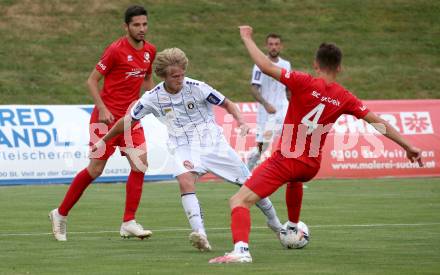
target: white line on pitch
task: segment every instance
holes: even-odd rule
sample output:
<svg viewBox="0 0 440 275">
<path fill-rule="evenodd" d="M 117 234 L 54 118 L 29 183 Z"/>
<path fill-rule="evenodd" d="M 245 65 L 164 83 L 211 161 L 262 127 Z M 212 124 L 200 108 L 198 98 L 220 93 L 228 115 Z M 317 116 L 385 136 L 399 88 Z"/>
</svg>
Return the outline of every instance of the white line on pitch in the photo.
<svg viewBox="0 0 440 275">
<path fill-rule="evenodd" d="M 343 225 L 312 225 L 308 227 L 312 228 L 321 228 L 344 227 L 391 227 L 414 226 L 421 226 L 440 225 L 440 221 L 439 223 L 425 223 L 403 224 L 359 224 L 347 225 L 349 224 Z M 42 233 L 0 233 L 0 237 L 15 236 L 35 236 L 50 235 L 53 233 L 47 232 Z M 166 229 L 150 229 L 154 232 L 161 232 L 182 231 L 189 231 L 189 228 L 168 228 Z M 96 234 L 113 233 L 117 233 L 120 231 L 93 231 L 91 232 L 68 232 L 68 234 Z M 229 227 L 224 227 L 220 228 L 207 228 L 207 230 L 214 231 L 229 230 Z M 252 227 L 252 229 L 267 229 L 267 227 Z"/>
</svg>

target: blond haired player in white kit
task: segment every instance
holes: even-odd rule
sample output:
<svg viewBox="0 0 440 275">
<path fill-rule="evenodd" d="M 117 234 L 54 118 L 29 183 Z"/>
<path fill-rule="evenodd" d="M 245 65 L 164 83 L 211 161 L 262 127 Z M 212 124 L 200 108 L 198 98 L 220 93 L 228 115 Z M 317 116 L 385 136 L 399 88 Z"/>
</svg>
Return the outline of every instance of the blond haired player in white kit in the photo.
<svg viewBox="0 0 440 275">
<path fill-rule="evenodd" d="M 256 138 L 257 148 L 253 151 L 248 158 L 248 168 L 251 170 L 256 166 L 260 159 L 262 154 L 266 150 L 273 140 L 275 136 L 280 134 L 283 122 L 287 111 L 288 101 L 290 97 L 290 93 L 284 84 L 273 78 L 265 74 L 255 65 L 253 67 L 251 83 L 251 92 L 253 96 L 258 103 Z M 290 62 L 284 59 L 279 56 L 282 49 L 282 37 L 277 34 L 271 33 L 266 36 L 266 43 L 267 55 L 274 64 L 289 71 L 291 70 L 291 66 Z"/>
<path fill-rule="evenodd" d="M 220 128 L 216 123 L 212 108 L 215 105 L 222 107 L 236 119 L 244 136 L 250 128 L 245 124 L 236 105 L 219 92 L 203 82 L 185 77 L 188 60 L 183 51 L 177 48 L 169 48 L 157 54 L 155 62 L 155 74 L 165 80 L 143 95 L 132 108 L 129 114 L 119 120 L 111 130 L 91 149 L 95 152 L 114 136 L 123 132 L 130 133 L 129 129 L 136 122 L 148 114 L 152 114 L 167 126 L 169 137 L 168 143 L 175 160 L 175 176 L 179 183 L 183 207 L 192 229 L 189 239 L 192 245 L 201 251 L 211 251 L 203 221 L 203 215 L 195 191 L 195 186 L 198 176 L 210 172 L 222 178 L 227 181 L 241 186 L 250 175 L 249 170 L 225 139 Z M 278 232 L 282 226 L 271 202 L 268 198 L 264 198 L 256 204 L 267 217 L 267 224 L 273 231 Z"/>
</svg>

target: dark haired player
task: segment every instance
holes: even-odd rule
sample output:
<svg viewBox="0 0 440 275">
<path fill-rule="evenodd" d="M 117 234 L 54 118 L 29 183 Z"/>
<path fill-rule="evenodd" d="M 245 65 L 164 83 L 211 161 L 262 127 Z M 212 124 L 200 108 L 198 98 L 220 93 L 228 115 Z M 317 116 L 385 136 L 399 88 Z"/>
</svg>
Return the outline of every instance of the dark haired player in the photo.
<svg viewBox="0 0 440 275">
<path fill-rule="evenodd" d="M 252 28 L 248 26 L 240 26 L 240 32 L 241 38 L 251 57 L 258 67 L 265 73 L 285 84 L 292 94 L 284 124 L 281 139 L 277 149 L 272 156 L 255 169 L 252 175 L 235 195 L 230 198 L 231 216 L 231 228 L 234 245 L 234 250 L 222 256 L 211 259 L 209 263 L 247 263 L 252 261 L 248 246 L 251 222 L 249 208 L 262 198 L 269 196 L 285 183 L 290 182 L 306 182 L 312 179 L 319 170 L 321 158 L 321 149 L 324 144 L 326 136 L 335 121 L 343 114 L 350 114 L 371 124 L 381 133 L 401 146 L 406 152 L 408 159 L 412 162 L 416 161 L 422 166 L 420 149 L 414 147 L 410 144 L 389 124 L 367 109 L 360 100 L 336 82 L 336 77 L 341 69 L 342 52 L 335 44 L 322 43 L 316 53 L 314 65 L 317 77 L 297 71 L 287 71 L 273 64 L 258 48 L 252 38 Z M 289 218 L 289 227 L 296 228 L 298 221 L 291 221 L 293 209 L 286 199 Z"/>
<path fill-rule="evenodd" d="M 141 90 L 148 90 L 154 87 L 152 76 L 152 65 L 156 52 L 155 46 L 144 40 L 148 27 L 148 14 L 146 8 L 135 5 L 129 7 L 125 13 L 125 27 L 126 35 L 115 41 L 106 48 L 101 58 L 91 73 L 87 81 L 87 85 L 95 103 L 95 107 L 91 115 L 89 128 L 90 134 L 90 145 L 96 143 L 112 126 L 119 118 L 124 116 L 131 103 L 138 99 Z M 144 177 L 147 167 L 147 153 L 144 133 L 142 127 L 139 125 L 131 130 L 130 140 L 121 135 L 114 138 L 106 144 L 105 150 L 90 155 L 89 165 L 75 176 L 61 204 L 49 213 L 52 224 L 53 235 L 57 241 L 67 241 L 67 216 L 69 212 L 79 199 L 84 191 L 92 181 L 101 175 L 109 158 L 115 151 L 116 147 L 120 148 L 121 154 L 126 156 L 131 168 L 126 185 L 126 199 L 123 220 L 120 230 L 121 237 L 131 237 L 148 238 L 153 232 L 144 229 L 135 220 L 135 214 L 141 198 Z M 103 90 L 99 91 L 99 81 L 104 77 Z"/>
</svg>

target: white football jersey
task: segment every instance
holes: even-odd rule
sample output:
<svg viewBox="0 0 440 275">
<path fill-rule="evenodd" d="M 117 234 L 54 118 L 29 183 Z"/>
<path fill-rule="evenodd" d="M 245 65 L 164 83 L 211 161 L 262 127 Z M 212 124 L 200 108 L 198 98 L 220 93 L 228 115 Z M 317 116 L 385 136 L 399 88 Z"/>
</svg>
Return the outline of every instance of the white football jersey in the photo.
<svg viewBox="0 0 440 275">
<path fill-rule="evenodd" d="M 169 137 L 168 144 L 172 148 L 182 145 L 187 145 L 208 146 L 217 143 L 222 136 L 222 129 L 216 124 L 214 114 L 212 109 L 213 105 L 221 105 L 225 99 L 225 96 L 204 82 L 185 77 L 182 90 L 175 94 L 168 93 L 164 87 L 164 82 L 159 83 L 151 91 L 147 91 L 137 102 L 131 109 L 131 115 L 134 119 L 138 120 L 148 114 L 152 114 L 167 126 Z"/>
<path fill-rule="evenodd" d="M 266 101 L 275 107 L 277 111 L 277 115 L 285 116 L 285 112 L 288 105 L 288 101 L 286 95 L 286 89 L 285 85 L 281 83 L 277 80 L 261 72 L 261 70 L 254 64 L 252 75 L 251 84 L 259 85 L 261 95 Z M 263 123 L 269 119 L 268 114 L 262 105 L 258 103 L 257 124 Z M 278 56 L 278 62 L 274 64 L 287 70 L 287 71 L 291 71 L 291 65 L 289 61 L 285 60 Z"/>
</svg>

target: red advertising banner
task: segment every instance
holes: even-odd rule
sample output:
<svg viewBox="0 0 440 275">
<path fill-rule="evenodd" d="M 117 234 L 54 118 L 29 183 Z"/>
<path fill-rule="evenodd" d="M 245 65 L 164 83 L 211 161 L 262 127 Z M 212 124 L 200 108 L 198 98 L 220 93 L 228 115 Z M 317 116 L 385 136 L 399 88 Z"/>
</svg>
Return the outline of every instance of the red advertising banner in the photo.
<svg viewBox="0 0 440 275">
<path fill-rule="evenodd" d="M 317 176 L 319 178 L 367 178 L 390 177 L 425 177 L 440 176 L 440 100 L 367 100 L 363 102 L 374 112 L 389 123 L 410 142 L 423 150 L 424 167 L 419 168 L 417 164 L 410 163 L 405 156 L 405 151 L 396 144 L 377 132 L 371 125 L 350 115 L 344 115 L 339 118 L 328 135 L 323 151 L 321 169 Z M 238 103 L 239 108 L 245 119 L 251 127 L 251 133 L 244 138 L 239 137 L 235 122 L 222 108 L 215 108 L 217 122 L 223 127 L 225 136 L 232 146 L 244 160 L 255 147 L 255 128 L 257 103 Z M 267 152 L 266 157 L 271 153 Z"/>
</svg>

